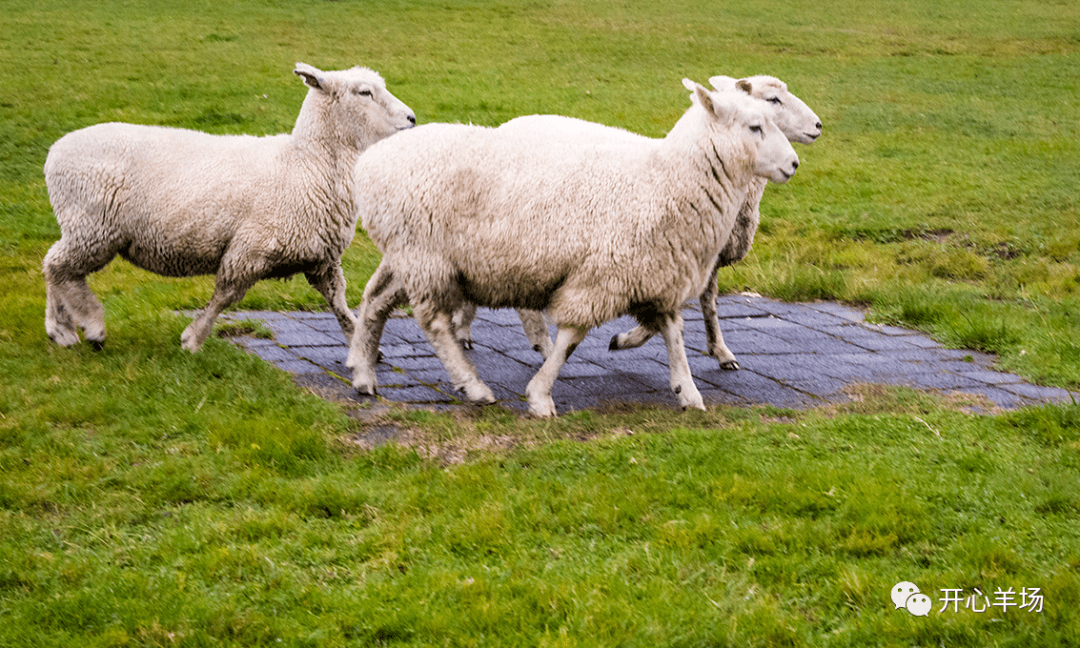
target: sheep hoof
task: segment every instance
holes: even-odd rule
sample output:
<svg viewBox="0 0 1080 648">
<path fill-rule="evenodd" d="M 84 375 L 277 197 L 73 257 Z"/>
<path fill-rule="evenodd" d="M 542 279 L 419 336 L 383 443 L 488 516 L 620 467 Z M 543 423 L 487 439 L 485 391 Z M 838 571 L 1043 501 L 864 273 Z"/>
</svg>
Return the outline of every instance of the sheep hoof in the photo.
<svg viewBox="0 0 1080 648">
<path fill-rule="evenodd" d="M 462 347 L 466 350 L 472 350 L 474 346 L 472 339 L 467 338 L 460 340 Z"/>
<path fill-rule="evenodd" d="M 729 360 L 731 361 L 721 362 L 720 365 L 721 369 L 729 371 L 733 371 L 738 370 L 741 368 L 737 361 L 733 360 Z"/>
<path fill-rule="evenodd" d="M 619 335 L 617 334 L 612 336 L 609 345 L 609 351 L 616 351 L 621 349 L 618 342 Z"/>
<path fill-rule="evenodd" d="M 557 413 L 553 399 L 548 398 L 545 402 L 539 402 L 529 401 L 529 414 L 536 418 L 552 418 L 557 416 Z"/>
<path fill-rule="evenodd" d="M 68 347 L 73 346 L 79 342 L 79 336 L 73 332 L 64 330 L 66 331 L 57 331 L 49 334 L 50 339 L 61 347 Z"/>
<path fill-rule="evenodd" d="M 497 401 L 490 389 L 482 383 L 477 384 L 465 387 L 463 390 L 468 400 L 473 403 L 483 405 L 493 404 Z"/>
<path fill-rule="evenodd" d="M 181 347 L 186 350 L 193 353 L 197 352 L 201 349 L 203 344 L 202 340 L 199 340 L 195 334 L 190 332 L 189 329 L 185 329 L 181 336 Z"/>
<path fill-rule="evenodd" d="M 695 409 L 704 411 L 705 407 L 702 396 L 693 385 L 679 385 L 671 387 L 676 396 L 678 403 L 682 410 Z"/>
<path fill-rule="evenodd" d="M 360 395 L 377 396 L 377 382 L 374 370 L 362 371 L 358 371 L 354 369 L 354 377 L 352 384 Z"/>
</svg>

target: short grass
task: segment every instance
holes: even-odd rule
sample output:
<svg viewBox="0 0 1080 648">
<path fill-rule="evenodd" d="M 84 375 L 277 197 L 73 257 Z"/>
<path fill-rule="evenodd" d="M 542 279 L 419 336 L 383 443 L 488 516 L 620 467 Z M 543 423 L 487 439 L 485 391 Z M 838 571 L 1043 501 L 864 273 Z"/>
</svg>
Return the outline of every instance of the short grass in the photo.
<svg viewBox="0 0 1080 648">
<path fill-rule="evenodd" d="M 642 407 L 571 413 L 555 421 L 529 421 L 497 409 L 455 415 L 397 410 L 372 423 L 356 421 L 220 338 L 196 356 L 179 350 L 180 310 L 201 307 L 210 296 L 210 279 L 162 279 L 117 260 L 90 282 L 106 306 L 109 339 L 103 351 L 55 348 L 44 335 L 41 259 L 58 234 L 40 172 L 48 146 L 69 130 L 109 120 L 172 125 L 222 133 L 288 131 L 305 91 L 290 69 L 297 60 L 330 69 L 363 64 L 378 70 L 421 120 L 496 124 L 523 113 L 565 113 L 660 137 L 688 105 L 680 78 L 767 73 L 781 77 L 822 116 L 826 133 L 816 145 L 797 148 L 804 163 L 793 182 L 768 189 L 752 255 L 720 276 L 722 290 L 750 290 L 790 300 L 839 299 L 869 307 L 871 318 L 926 330 L 946 344 L 995 352 L 1004 366 L 1042 384 L 1080 387 L 1080 7 L 1068 2 L 763 3 L 475 2 L 56 2 L 0 4 L 0 646 L 669 645 L 673 646 L 1070 645 L 1080 633 L 1080 409 L 1074 404 L 989 416 L 970 415 L 954 402 L 901 389 L 859 386 L 850 405 L 811 412 L 719 408 L 703 414 Z M 904 579 L 930 592 L 1041 588 L 1044 610 L 937 611 L 922 619 L 893 608 L 888 590 Z M 321 297 L 297 279 L 262 283 L 241 307 L 323 309 Z M 361 231 L 343 260 L 354 305 L 379 258 Z M 400 441 L 371 449 L 358 442 L 374 424 L 397 431 Z"/>
</svg>

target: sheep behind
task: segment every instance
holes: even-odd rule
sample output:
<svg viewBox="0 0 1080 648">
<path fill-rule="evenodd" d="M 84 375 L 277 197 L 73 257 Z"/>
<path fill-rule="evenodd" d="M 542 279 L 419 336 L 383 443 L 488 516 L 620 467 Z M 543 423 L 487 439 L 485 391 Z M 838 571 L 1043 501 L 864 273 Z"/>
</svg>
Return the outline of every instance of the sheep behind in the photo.
<svg viewBox="0 0 1080 648">
<path fill-rule="evenodd" d="M 182 347 L 194 351 L 201 347 L 219 313 L 246 293 L 258 280 L 302 273 L 328 302 L 348 340 L 356 322 L 346 303 L 340 257 L 354 235 L 356 214 L 351 168 L 362 151 L 372 144 L 416 123 L 412 110 L 387 91 L 381 76 L 365 68 L 326 72 L 299 62 L 294 70 L 309 88 L 291 134 L 264 137 L 216 135 L 181 129 L 114 123 L 96 125 L 65 135 L 51 147 L 44 166 L 46 185 L 62 235 L 44 257 L 43 268 L 47 286 L 46 331 L 61 346 L 76 344 L 80 327 L 87 341 L 100 348 L 105 338 L 104 311 L 86 283 L 86 276 L 104 267 L 118 254 L 139 267 L 166 276 L 216 275 L 214 294 L 206 308 L 181 334 Z"/>
</svg>

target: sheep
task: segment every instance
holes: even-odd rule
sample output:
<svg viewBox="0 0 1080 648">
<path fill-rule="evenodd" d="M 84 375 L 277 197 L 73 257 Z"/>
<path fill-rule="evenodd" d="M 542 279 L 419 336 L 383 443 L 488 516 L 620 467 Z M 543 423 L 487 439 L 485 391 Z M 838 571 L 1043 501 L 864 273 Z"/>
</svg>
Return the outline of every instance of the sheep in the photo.
<svg viewBox="0 0 1080 648">
<path fill-rule="evenodd" d="M 309 283 L 325 297 L 348 341 L 356 321 L 346 302 L 340 257 L 354 236 L 356 213 L 352 169 L 360 153 L 375 142 L 415 125 L 415 113 L 387 90 L 380 75 L 362 66 L 340 71 L 324 71 L 300 62 L 293 70 L 309 88 L 291 134 L 262 137 L 218 135 L 180 129 L 118 123 L 99 124 L 67 134 L 52 145 L 43 166 L 49 197 L 62 234 L 43 259 L 47 303 L 45 321 L 47 335 L 63 347 L 79 343 L 78 327 L 96 349 L 105 341 L 104 309 L 87 285 L 86 276 L 104 267 L 118 254 L 140 268 L 166 276 L 216 275 L 214 294 L 205 309 L 180 335 L 183 349 L 200 350 L 220 312 L 241 298 L 259 279 L 288 277 L 303 271 Z"/>
<path fill-rule="evenodd" d="M 662 140 L 643 139 L 637 146 L 581 144 L 469 125 L 431 123 L 372 146 L 356 165 L 361 223 L 384 257 L 366 286 L 346 364 L 353 371 L 353 385 L 360 393 L 375 394 L 378 342 L 391 309 L 409 299 L 415 318 L 449 373 L 453 385 L 475 403 L 492 403 L 494 398 L 454 337 L 452 317 L 465 303 L 547 311 L 559 329 L 552 350 L 525 390 L 530 413 L 540 418 L 557 414 L 550 392 L 560 368 L 591 327 L 629 313 L 650 331 L 662 333 L 667 344 L 672 388 L 681 407 L 705 408 L 691 377 L 683 344 L 681 306 L 711 281 L 717 255 L 726 243 L 738 212 L 756 175 L 784 183 L 796 172 L 799 157 L 760 103 L 741 93 L 713 93 L 694 83 L 690 108 Z"/>
<path fill-rule="evenodd" d="M 820 136 L 823 127 L 819 118 L 803 101 L 788 91 L 786 84 L 774 77 L 759 75 L 739 80 L 725 76 L 714 76 L 708 80 L 719 91 L 743 91 L 764 102 L 789 141 L 806 144 L 812 143 Z M 549 115 L 530 115 L 510 120 L 499 127 L 504 131 L 542 133 L 544 138 L 557 138 L 564 141 L 600 141 L 611 144 L 622 142 L 632 146 L 648 138 L 626 130 L 601 126 L 582 120 Z M 759 178 L 754 181 L 754 186 L 740 211 L 728 243 L 717 259 L 716 270 L 741 260 L 749 250 L 760 219 L 759 206 L 767 181 Z M 734 355 L 725 344 L 720 330 L 716 309 L 717 287 L 715 279 L 708 283 L 699 299 L 704 314 L 708 352 L 727 370 L 736 370 L 740 367 Z M 551 349 L 551 342 L 541 313 L 520 310 L 519 314 L 527 337 L 533 348 L 546 358 Z M 468 304 L 454 316 L 455 335 L 465 348 L 472 348 L 471 322 L 475 316 L 476 305 Z M 638 327 L 628 332 L 613 336 L 608 347 L 611 351 L 642 346 L 651 336 L 644 328 Z"/>
<path fill-rule="evenodd" d="M 768 181 L 758 178 L 754 182 L 746 201 L 739 212 L 731 237 L 717 259 L 713 280 L 708 282 L 699 297 L 706 329 L 706 344 L 709 354 L 718 360 L 722 369 L 737 371 L 740 367 L 735 356 L 725 344 L 719 325 L 716 304 L 718 291 L 715 276 L 721 267 L 732 265 L 746 256 L 752 244 L 760 219 L 759 205 Z M 750 95 L 768 104 L 771 108 L 771 114 L 790 142 L 812 145 L 822 133 L 823 126 L 817 115 L 800 99 L 788 91 L 786 84 L 774 77 L 759 75 L 738 80 L 725 76 L 713 76 L 708 81 L 717 89 L 749 89 Z M 639 347 L 652 337 L 651 333 L 639 326 L 627 332 L 613 336 L 609 344 L 611 351 Z"/>
</svg>

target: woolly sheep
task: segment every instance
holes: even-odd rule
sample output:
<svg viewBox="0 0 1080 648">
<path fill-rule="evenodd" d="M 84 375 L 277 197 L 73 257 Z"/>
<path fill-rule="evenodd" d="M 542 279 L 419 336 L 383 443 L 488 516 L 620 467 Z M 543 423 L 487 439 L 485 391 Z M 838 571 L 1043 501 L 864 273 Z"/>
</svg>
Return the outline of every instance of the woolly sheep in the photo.
<svg viewBox="0 0 1080 648">
<path fill-rule="evenodd" d="M 699 298 L 705 324 L 708 353 L 719 361 L 722 369 L 735 370 L 740 368 L 735 356 L 725 344 L 719 325 L 716 304 L 718 291 L 715 276 L 721 267 L 730 265 L 744 258 L 751 247 L 760 219 L 759 205 L 768 181 L 759 178 L 754 180 L 746 201 L 740 210 L 728 243 L 718 256 L 713 279 L 707 283 Z M 786 84 L 774 77 L 759 75 L 738 80 L 725 76 L 714 76 L 709 79 L 711 85 L 721 90 L 742 89 L 769 106 L 771 115 L 790 142 L 812 144 L 821 135 L 823 126 L 817 115 L 800 99 L 788 91 Z M 653 336 L 640 326 L 628 332 L 613 336 L 609 345 L 610 350 L 637 348 Z"/>
<path fill-rule="evenodd" d="M 67 134 L 51 146 L 43 170 L 61 236 L 44 257 L 43 268 L 47 286 L 46 331 L 62 347 L 78 343 L 77 327 L 83 329 L 86 340 L 99 348 L 105 339 L 104 310 L 87 285 L 86 276 L 104 267 L 118 254 L 139 267 L 166 276 L 216 275 L 214 293 L 208 305 L 181 335 L 182 347 L 193 352 L 201 348 L 221 310 L 240 299 L 259 279 L 288 277 L 299 272 L 326 298 L 348 340 L 356 322 L 346 303 L 340 257 L 354 235 L 356 214 L 352 169 L 360 153 L 375 142 L 416 124 L 413 111 L 386 90 L 384 81 L 375 71 L 359 67 L 341 71 L 326 71 L 298 62 L 294 71 L 309 88 L 291 134 L 264 137 L 217 135 L 179 129 L 116 123 L 100 124 Z"/>
<path fill-rule="evenodd" d="M 474 402 L 489 403 L 495 400 L 454 338 L 452 316 L 466 301 L 484 306 L 546 310 L 559 328 L 552 352 L 525 389 L 530 412 L 542 418 L 556 413 L 550 390 L 563 363 L 589 329 L 623 314 L 633 314 L 647 329 L 663 334 L 668 349 L 672 388 L 683 407 L 705 408 L 690 374 L 682 338 L 681 306 L 712 278 L 716 257 L 725 244 L 754 176 L 785 182 L 795 172 L 799 159 L 783 134 L 758 103 L 742 93 L 714 93 L 694 83 L 693 104 L 662 141 L 645 139 L 637 146 L 590 146 L 474 126 L 439 124 L 423 126 L 373 146 L 357 163 L 362 225 L 385 256 L 365 289 L 346 365 L 353 370 L 353 385 L 362 393 L 376 393 L 375 365 L 383 325 L 392 308 L 409 299 L 415 318 L 445 366 L 455 387 Z"/>
<path fill-rule="evenodd" d="M 765 103 L 772 116 L 789 141 L 806 144 L 812 143 L 822 134 L 821 120 L 802 100 L 788 91 L 786 84 L 774 77 L 759 75 L 738 80 L 725 76 L 714 76 L 708 81 L 719 91 L 744 91 Z M 582 120 L 549 115 L 531 115 L 513 119 L 500 126 L 501 130 L 522 133 L 542 133 L 545 138 L 567 141 L 636 145 L 648 138 L 626 130 L 602 126 Z M 760 219 L 759 206 L 767 181 L 758 177 L 738 215 L 728 243 L 717 259 L 716 270 L 741 260 L 749 250 Z M 723 341 L 716 310 L 717 286 L 715 280 L 709 282 L 699 299 L 704 314 L 708 352 L 720 361 L 722 368 L 732 370 L 740 368 L 735 357 Z M 551 341 L 541 313 L 521 310 L 519 315 L 531 346 L 546 358 L 551 349 Z M 471 322 L 475 316 L 476 305 L 468 304 L 454 316 L 455 335 L 465 348 L 472 348 Z M 615 350 L 639 347 L 652 337 L 642 326 L 612 337 L 609 348 Z"/>
</svg>

